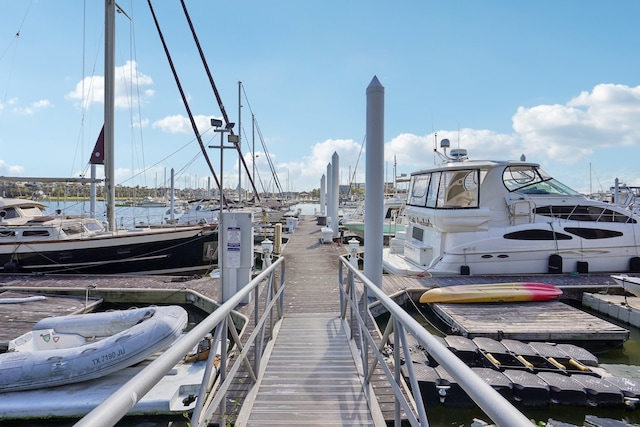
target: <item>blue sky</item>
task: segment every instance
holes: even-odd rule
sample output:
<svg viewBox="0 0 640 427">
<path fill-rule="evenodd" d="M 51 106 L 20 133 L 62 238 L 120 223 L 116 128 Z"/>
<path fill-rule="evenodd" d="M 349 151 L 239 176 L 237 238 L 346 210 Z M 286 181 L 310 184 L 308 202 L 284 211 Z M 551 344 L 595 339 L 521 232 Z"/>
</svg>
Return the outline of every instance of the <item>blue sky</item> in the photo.
<svg viewBox="0 0 640 427">
<path fill-rule="evenodd" d="M 640 185 L 637 160 L 640 156 L 640 31 L 640 1 L 624 0 L 611 3 L 599 1 L 427 1 L 327 0 L 320 2 L 285 0 L 228 2 L 184 0 L 230 120 L 238 123 L 238 81 L 243 81 L 242 112 L 243 153 L 251 170 L 252 144 L 255 140 L 258 189 L 273 189 L 273 179 L 264 153 L 266 148 L 284 190 L 302 191 L 317 188 L 334 151 L 340 156 L 340 182 L 346 184 L 354 170 L 358 181 L 364 181 L 366 146 L 360 155 L 366 128 L 366 88 L 376 75 L 385 89 L 385 178 L 392 181 L 394 158 L 400 175 L 434 164 L 434 133 L 467 150 L 474 159 L 518 159 L 522 153 L 569 186 L 584 192 L 610 188 L 616 177 L 630 185 Z M 102 1 L 4 1 L 0 18 L 0 176 L 77 176 L 83 173 L 102 122 L 103 6 Z M 116 181 L 124 185 L 160 186 L 172 167 L 176 172 L 176 186 L 205 187 L 209 173 L 190 124 L 145 0 L 122 0 L 118 3 L 130 18 L 117 14 L 117 52 Z M 178 0 L 156 1 L 153 6 L 205 145 L 219 145 L 219 135 L 212 132 L 208 119 L 222 117 Z M 209 157 L 226 188 L 236 188 L 238 177 L 237 154 L 225 149 L 223 174 L 219 170 L 219 149 L 208 149 Z M 252 132 L 251 115 L 255 115 L 257 130 Z"/>
</svg>

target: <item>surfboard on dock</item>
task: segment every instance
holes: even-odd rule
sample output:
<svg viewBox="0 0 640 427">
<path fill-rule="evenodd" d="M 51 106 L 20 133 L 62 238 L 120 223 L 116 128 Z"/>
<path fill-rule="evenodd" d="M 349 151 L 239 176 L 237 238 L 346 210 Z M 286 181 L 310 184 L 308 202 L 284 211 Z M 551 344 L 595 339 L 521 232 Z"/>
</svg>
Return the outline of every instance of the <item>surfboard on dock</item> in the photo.
<svg viewBox="0 0 640 427">
<path fill-rule="evenodd" d="M 556 299 L 562 295 L 562 290 L 555 286 L 550 284 L 534 282 L 513 282 L 509 283 L 476 284 L 470 285 L 456 285 L 430 289 L 424 292 L 421 296 L 419 302 L 424 303 L 474 303 L 507 302 L 547 301 Z"/>
</svg>

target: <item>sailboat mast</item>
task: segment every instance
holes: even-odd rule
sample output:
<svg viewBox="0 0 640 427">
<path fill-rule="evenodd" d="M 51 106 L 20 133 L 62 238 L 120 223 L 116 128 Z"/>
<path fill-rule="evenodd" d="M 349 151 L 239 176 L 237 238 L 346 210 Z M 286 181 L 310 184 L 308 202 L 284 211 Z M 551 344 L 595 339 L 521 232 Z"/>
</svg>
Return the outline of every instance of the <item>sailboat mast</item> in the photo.
<svg viewBox="0 0 640 427">
<path fill-rule="evenodd" d="M 238 203 L 241 204 L 242 200 L 242 190 L 241 186 L 242 168 L 242 161 L 241 138 L 241 132 L 242 128 L 241 121 L 242 111 L 241 96 L 242 82 L 238 80 L 238 144 L 238 153 L 239 157 L 238 162 L 238 185 L 237 189 L 238 195 Z"/>
<path fill-rule="evenodd" d="M 114 177 L 115 173 L 114 162 L 114 120 L 115 98 L 114 94 L 115 86 L 115 72 L 114 68 L 115 64 L 114 60 L 115 56 L 115 0 L 105 0 L 105 52 L 104 99 L 104 164 L 105 186 L 106 211 L 109 230 L 115 230 L 115 188 Z"/>
</svg>

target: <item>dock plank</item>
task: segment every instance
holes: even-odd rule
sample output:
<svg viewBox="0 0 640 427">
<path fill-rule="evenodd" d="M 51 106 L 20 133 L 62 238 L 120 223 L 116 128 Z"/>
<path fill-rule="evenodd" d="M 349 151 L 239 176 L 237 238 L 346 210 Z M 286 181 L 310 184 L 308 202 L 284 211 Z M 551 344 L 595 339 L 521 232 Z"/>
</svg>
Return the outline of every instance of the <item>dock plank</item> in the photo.
<svg viewBox="0 0 640 427">
<path fill-rule="evenodd" d="M 81 313 L 89 310 L 101 300 L 94 298 L 90 298 L 86 300 L 82 298 L 56 296 L 41 294 L 45 298 L 41 300 L 18 303 L 12 303 L 0 304 L 0 319 L 2 322 L 2 328 L 0 328 L 0 352 L 7 351 L 9 341 L 30 331 L 37 322 L 45 318 L 53 316 L 61 316 Z M 35 296 L 31 293 L 25 293 L 14 291 L 1 291 L 0 297 L 7 300 Z"/>
<path fill-rule="evenodd" d="M 546 302 L 511 303 L 487 304 L 433 304 L 432 309 L 459 334 L 472 338 L 477 337 L 489 337 L 495 339 L 509 338 L 524 341 L 582 342 L 599 343 L 616 343 L 620 345 L 630 337 L 628 330 L 559 301 L 548 301 Z"/>
</svg>

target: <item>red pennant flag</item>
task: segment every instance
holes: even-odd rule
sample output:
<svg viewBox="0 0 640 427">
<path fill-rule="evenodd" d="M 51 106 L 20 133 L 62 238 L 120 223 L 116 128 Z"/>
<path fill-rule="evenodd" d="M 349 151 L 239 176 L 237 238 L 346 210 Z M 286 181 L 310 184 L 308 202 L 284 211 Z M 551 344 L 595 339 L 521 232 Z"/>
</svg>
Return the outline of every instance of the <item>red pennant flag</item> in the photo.
<svg viewBox="0 0 640 427">
<path fill-rule="evenodd" d="M 90 160 L 89 164 L 104 164 L 104 125 L 95 144 Z"/>
</svg>

